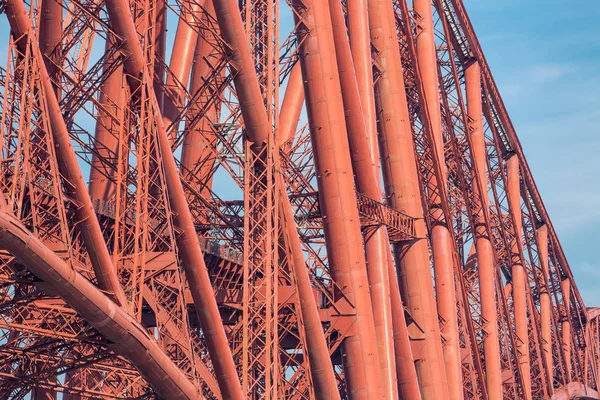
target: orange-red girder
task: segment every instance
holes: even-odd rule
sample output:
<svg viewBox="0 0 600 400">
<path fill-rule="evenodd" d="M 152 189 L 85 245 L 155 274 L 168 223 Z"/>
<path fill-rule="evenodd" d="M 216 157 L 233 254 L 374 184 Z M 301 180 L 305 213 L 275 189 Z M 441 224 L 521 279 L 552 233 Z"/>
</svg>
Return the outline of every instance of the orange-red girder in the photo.
<svg viewBox="0 0 600 400">
<path fill-rule="evenodd" d="M 412 140 L 412 133 L 400 59 L 400 52 L 396 34 L 394 12 L 391 2 L 380 0 L 369 0 L 369 12 L 371 39 L 377 51 L 377 61 L 382 73 L 375 86 L 375 98 L 379 120 L 380 147 L 384 181 L 389 203 L 394 208 L 418 220 L 423 218 L 422 204 Z M 417 387 L 410 376 L 399 377 L 400 391 L 404 398 L 418 398 L 419 394 L 425 398 L 447 398 L 448 390 L 435 391 L 446 383 L 445 372 L 442 358 L 441 341 L 437 312 L 433 290 L 433 279 L 429 266 L 428 248 L 426 239 L 416 239 L 410 243 L 395 245 L 395 253 L 400 282 L 401 293 L 413 317 L 423 330 L 420 352 L 414 355 L 421 388 Z"/>
<path fill-rule="evenodd" d="M 164 126 L 168 128 L 173 122 L 179 113 L 183 105 L 185 88 L 187 88 L 193 63 L 194 54 L 198 37 L 197 27 L 201 13 L 201 8 L 204 4 L 204 0 L 200 1 L 190 1 L 186 3 L 186 7 L 182 7 L 170 61 L 169 67 L 170 73 L 167 74 L 165 87 L 163 113 Z M 170 130 L 170 138 L 173 142 L 177 129 L 175 128 Z"/>
<path fill-rule="evenodd" d="M 213 0 L 215 11 L 221 34 L 229 46 L 231 59 L 230 66 L 235 70 L 234 79 L 235 86 L 249 140 L 257 145 L 261 145 L 267 140 L 270 127 L 265 108 L 258 80 L 250 52 L 249 42 L 245 30 L 237 0 Z"/>
<path fill-rule="evenodd" d="M 295 135 L 297 126 L 299 121 L 304 101 L 304 93 L 300 63 L 297 62 L 292 68 L 288 81 L 280 113 L 278 129 L 276 133 L 276 141 L 277 147 L 281 147 Z"/>
<path fill-rule="evenodd" d="M 100 89 L 99 108 L 94 138 L 94 147 L 99 155 L 93 154 L 90 172 L 89 189 L 90 197 L 107 201 L 114 196 L 116 191 L 116 186 L 111 179 L 115 173 L 118 160 L 120 138 L 119 133 L 124 131 L 125 127 L 119 125 L 125 121 L 123 117 L 126 100 L 125 80 L 122 65 L 119 65 L 103 83 Z M 113 159 L 115 169 L 106 170 L 102 159 Z M 106 50 L 114 45 L 114 39 L 109 37 L 106 42 Z"/>
<path fill-rule="evenodd" d="M 426 388 L 421 375 L 421 384 L 424 399 L 433 398 L 438 398 L 447 390 L 449 399 L 459 400 L 463 397 L 462 388 L 458 326 L 456 306 L 457 302 L 456 297 L 453 262 L 450 228 L 444 218 L 441 207 L 442 199 L 437 199 L 440 208 L 433 213 L 434 221 L 431 232 L 438 314 L 446 321 L 442 328 L 442 334 L 445 339 L 442 356 L 430 350 L 427 361 L 423 363 L 423 369 L 440 368 L 432 371 L 433 380 L 428 383 L 430 387 Z M 420 31 L 416 38 L 417 59 L 427 110 L 430 120 L 435 150 L 442 169 L 442 181 L 436 185 L 447 185 L 443 132 L 438 89 L 437 55 L 434 36 L 432 2 L 428 0 L 413 0 L 414 11 L 419 15 L 417 22 Z M 444 366 L 437 364 L 441 361 L 438 357 L 443 358 Z"/>
<path fill-rule="evenodd" d="M 542 289 L 540 295 L 541 330 L 542 342 L 542 351 L 547 371 L 552 371 L 553 362 L 552 347 L 551 325 L 552 315 L 552 306 L 549 292 L 548 283 L 550 278 L 549 274 L 548 241 L 548 234 L 547 227 L 545 224 L 537 228 L 536 232 L 538 249 L 538 256 L 542 269 L 544 282 L 542 284 Z"/>
</svg>

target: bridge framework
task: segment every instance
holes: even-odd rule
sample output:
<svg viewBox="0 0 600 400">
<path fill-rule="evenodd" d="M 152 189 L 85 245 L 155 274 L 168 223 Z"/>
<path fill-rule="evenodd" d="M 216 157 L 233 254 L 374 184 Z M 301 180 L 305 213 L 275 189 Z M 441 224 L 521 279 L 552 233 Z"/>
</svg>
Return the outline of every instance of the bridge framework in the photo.
<svg viewBox="0 0 600 400">
<path fill-rule="evenodd" d="M 577 396 L 597 398 L 600 381 L 600 311 L 586 309 L 462 0 L 288 0 L 31 0 L 2 0 L 0 10 L 9 23 L 6 66 L 0 72 L 0 394 L 10 399 L 122 399 L 126 398 L 205 399 L 565 399 Z"/>
</svg>

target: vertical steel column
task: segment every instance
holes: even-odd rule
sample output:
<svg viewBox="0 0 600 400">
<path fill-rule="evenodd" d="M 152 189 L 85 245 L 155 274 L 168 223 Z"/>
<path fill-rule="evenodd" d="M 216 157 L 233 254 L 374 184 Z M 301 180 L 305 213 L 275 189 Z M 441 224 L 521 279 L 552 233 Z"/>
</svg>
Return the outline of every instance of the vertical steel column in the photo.
<svg viewBox="0 0 600 400">
<path fill-rule="evenodd" d="M 155 60 L 154 69 L 154 91 L 161 111 L 163 111 L 163 92 L 165 77 L 165 71 L 166 43 L 167 21 L 167 13 L 166 0 L 155 0 L 155 25 L 153 29 L 155 35 L 154 38 Z"/>
<path fill-rule="evenodd" d="M 412 128 L 410 124 L 406 94 L 403 79 L 399 45 L 397 39 L 393 5 L 390 0 L 369 0 L 369 25 L 371 41 L 377 50 L 377 59 L 381 74 L 375 86 L 375 101 L 379 131 L 379 143 L 385 188 L 389 203 L 394 208 L 422 221 L 423 215 L 422 203 L 413 145 Z M 433 290 L 433 280 L 430 269 L 427 239 L 417 239 L 407 244 L 396 245 L 394 249 L 399 273 L 402 278 L 402 295 L 406 298 L 412 315 L 426 331 L 425 340 L 428 346 L 441 346 L 441 340 Z M 402 399 L 418 399 L 421 395 L 413 370 L 397 367 L 399 391 Z M 406 355 L 397 355 L 403 348 L 395 348 L 397 361 Z M 447 398 L 447 394 L 441 395 L 440 399 Z"/>
<path fill-rule="evenodd" d="M 390 301 L 393 313 L 392 318 L 394 337 L 394 352 L 397 378 L 398 392 L 398 398 L 405 400 L 421 398 L 418 384 L 418 380 L 414 363 L 413 353 L 406 321 L 405 310 L 401 300 L 399 284 L 392 254 L 389 246 L 387 250 L 388 264 L 388 270 L 390 286 Z"/>
<path fill-rule="evenodd" d="M 377 118 L 375 106 L 375 101 L 373 69 L 371 53 L 371 40 L 369 26 L 369 12 L 367 0 L 347 0 L 347 16 L 348 32 L 355 74 L 359 92 L 371 157 L 375 174 L 375 180 L 378 196 L 374 198 L 381 202 L 381 170 L 377 126 Z M 416 387 L 414 393 L 418 395 L 417 379 L 413 361 L 412 351 L 404 313 L 404 307 L 401 300 L 398 279 L 391 254 L 390 243 L 385 242 L 385 251 L 388 267 L 388 278 L 390 290 L 390 304 L 392 312 L 392 319 L 396 374 L 396 380 L 398 387 L 409 387 L 413 381 Z M 395 396 L 399 395 L 397 388 Z M 386 384 L 384 375 L 384 389 Z"/>
<path fill-rule="evenodd" d="M 92 198 L 108 200 L 116 194 L 116 186 L 112 179 L 117 169 L 110 169 L 104 165 L 102 160 L 114 160 L 114 164 L 117 165 L 119 141 L 118 133 L 123 127 L 119 125 L 123 123 L 123 110 L 126 104 L 123 72 L 123 68 L 120 64 L 101 85 L 99 100 L 101 107 L 99 108 L 94 138 L 94 147 L 100 156 L 93 153 L 92 157 L 88 190 Z M 114 38 L 110 37 L 106 40 L 106 52 L 115 45 Z M 118 122 L 114 122 L 114 117 L 118 117 Z"/>
<path fill-rule="evenodd" d="M 341 2 L 337 0 L 329 0 L 329 4 L 335 49 L 347 130 L 356 185 L 359 192 L 377 201 L 382 202 L 381 190 L 377 182 L 377 176 L 370 150 L 369 135 L 367 131 L 346 28 Z M 377 340 L 384 398 L 396 399 L 398 395 L 394 349 L 387 250 L 389 241 L 385 227 L 381 226 L 367 233 L 365 239 L 365 251 Z"/>
<path fill-rule="evenodd" d="M 76 219 L 81 222 L 79 227 L 97 279 L 100 287 L 111 295 L 117 304 L 122 305 L 126 304 L 126 298 L 120 283 L 105 241 L 84 180 L 81 171 L 57 98 L 45 65 L 42 61 L 41 53 L 38 48 L 33 48 L 35 56 L 39 63 L 40 80 L 47 107 L 49 120 L 56 147 L 58 168 L 69 183 L 64 187 L 67 193 L 78 201 L 81 206 L 75 210 Z M 27 35 L 32 34 L 28 14 L 22 0 L 7 0 L 6 5 L 6 12 L 13 36 L 19 40 L 17 44 L 22 51 L 27 44 Z"/>
<path fill-rule="evenodd" d="M 420 220 L 423 216 L 422 204 L 412 140 L 413 140 L 403 79 L 393 6 L 391 2 L 383 0 L 369 0 L 369 16 L 371 39 L 378 52 L 378 65 L 382 73 L 377 82 L 375 89 L 375 96 L 379 125 L 381 154 L 386 192 L 392 207 Z M 443 399 L 448 397 L 437 310 L 433 290 L 433 280 L 430 269 L 427 240 L 417 239 L 409 243 L 396 245 L 395 250 L 403 297 L 417 323 L 423 328 L 422 344 L 416 364 L 423 398 Z M 399 378 L 401 393 L 406 396 L 415 396 L 415 389 L 408 379 Z"/>
<path fill-rule="evenodd" d="M 518 242 L 522 240 L 522 219 L 520 199 L 520 174 L 519 161 L 517 156 L 513 155 L 506 161 L 507 169 L 507 191 L 508 201 L 516 223 L 514 227 L 515 236 L 511 254 L 512 261 L 513 305 L 515 324 L 517 354 L 518 360 L 521 370 L 524 388 L 524 392 L 527 400 L 531 399 L 531 374 L 530 370 L 528 326 L 527 311 L 527 277 L 520 258 Z"/>
<path fill-rule="evenodd" d="M 314 386 L 315 396 L 319 399 L 341 399 L 322 325 L 308 271 L 305 262 L 300 241 L 288 196 L 285 190 L 283 180 L 279 174 L 277 180 L 280 198 L 279 206 L 286 245 L 299 299 L 308 356 L 309 368 Z"/>
<path fill-rule="evenodd" d="M 382 391 L 375 329 L 360 227 L 357 201 L 353 182 L 351 162 L 338 72 L 329 9 L 325 0 L 303 0 L 293 4 L 300 22 L 296 32 L 300 45 L 299 52 L 305 91 L 307 109 L 319 191 L 319 200 L 323 221 L 329 265 L 333 276 L 355 307 L 356 311 L 355 333 L 345 339 L 343 345 L 345 356 L 344 364 L 349 398 L 354 399 L 377 399 L 382 397 Z"/>
<path fill-rule="evenodd" d="M 369 13 L 367 0 L 347 0 L 347 12 L 348 34 L 352 55 L 353 62 L 362 108 L 372 161 L 374 165 L 376 173 L 376 183 L 380 188 L 380 174 L 379 153 L 377 139 L 377 126 L 374 96 L 374 85 L 373 70 L 371 54 L 371 39 L 369 35 Z"/>
<path fill-rule="evenodd" d="M 454 281 L 452 248 L 451 237 L 447 221 L 445 221 L 441 207 L 433 213 L 434 222 L 431 232 L 431 237 L 434 260 L 435 284 L 437 299 L 438 312 L 445 322 L 442 327 L 442 335 L 446 339 L 443 348 L 443 356 L 447 380 L 447 391 L 450 399 L 462 399 L 462 377 L 458 331 L 458 323 L 456 307 L 457 302 Z M 416 20 L 421 29 L 416 38 L 416 45 L 419 70 L 425 96 L 425 101 L 430 119 L 435 149 L 442 168 L 443 175 L 442 182 L 436 182 L 441 186 L 447 186 L 446 169 L 444 151 L 444 144 L 438 87 L 437 59 L 433 23 L 433 15 L 432 2 L 428 0 L 414 0 L 413 5 L 415 11 L 421 18 Z M 445 382 L 440 375 L 437 382 L 431 382 L 438 394 L 445 389 Z M 437 359 L 433 358 L 434 364 Z"/>
<path fill-rule="evenodd" d="M 475 245 L 478 268 L 481 303 L 481 314 L 486 322 L 485 329 L 486 335 L 483 340 L 486 372 L 486 383 L 489 400 L 502 400 L 502 386 L 500 352 L 498 330 L 498 317 L 496 307 L 494 268 L 490 232 L 487 228 L 482 210 L 479 210 L 476 224 Z M 478 60 L 474 62 L 466 68 L 466 89 L 468 117 L 471 122 L 471 129 L 472 155 L 479 176 L 479 180 L 487 189 L 486 167 L 486 151 L 483 127 L 481 73 Z M 487 193 L 481 193 L 481 208 L 489 208 L 489 203 Z M 474 190 L 480 190 L 474 181 Z"/>
<path fill-rule="evenodd" d="M 550 277 L 549 275 L 548 254 L 548 232 L 546 224 L 539 226 L 536 231 L 538 251 L 538 256 L 545 282 L 542 286 L 542 290 L 540 294 L 541 327 L 542 341 L 542 347 L 544 360 L 546 364 L 547 371 L 551 374 L 549 378 L 552 380 L 552 373 L 553 369 L 551 327 L 552 308 L 548 285 Z"/>
<path fill-rule="evenodd" d="M 567 378 L 567 384 L 572 382 L 572 378 L 571 347 L 572 337 L 570 317 L 571 289 L 570 279 L 568 277 L 563 279 L 560 284 L 561 286 L 563 297 L 563 309 L 564 315 L 561 315 L 562 321 L 561 327 L 562 335 L 562 341 L 563 359 L 566 369 L 565 373 Z"/>
</svg>

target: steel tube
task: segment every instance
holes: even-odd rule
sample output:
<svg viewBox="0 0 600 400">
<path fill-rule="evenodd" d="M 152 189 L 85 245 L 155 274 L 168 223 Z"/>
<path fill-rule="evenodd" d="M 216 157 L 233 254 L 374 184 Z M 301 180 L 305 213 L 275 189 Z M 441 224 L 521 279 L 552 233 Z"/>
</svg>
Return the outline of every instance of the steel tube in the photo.
<svg viewBox="0 0 600 400">
<path fill-rule="evenodd" d="M 489 400 L 502 400 L 502 387 L 501 366 L 498 329 L 498 318 L 496 306 L 495 287 L 495 277 L 492 248 L 488 229 L 482 212 L 478 212 L 478 218 L 475 222 L 476 229 L 475 236 L 475 244 L 481 302 L 481 315 L 487 323 L 484 327 L 486 334 L 483 340 L 484 346 L 484 359 L 486 374 L 486 384 Z M 473 161 L 477 168 L 478 180 L 484 188 L 488 186 L 486 175 L 487 161 L 483 123 L 481 92 L 481 76 L 479 63 L 475 61 L 466 68 L 465 76 L 466 82 L 467 114 L 471 122 L 470 126 L 471 150 Z M 489 203 L 487 193 L 480 194 L 482 208 L 489 208 Z M 478 195 L 479 189 L 477 182 L 473 182 L 474 191 Z"/>
<path fill-rule="evenodd" d="M 415 155 L 413 149 L 413 139 L 403 78 L 399 46 L 397 38 L 393 4 L 386 0 L 369 0 L 369 20 L 371 39 L 378 52 L 379 67 L 382 73 L 375 86 L 375 98 L 378 117 L 380 148 L 386 194 L 392 207 L 416 219 L 422 224 L 423 212 Z M 433 281 L 429 265 L 429 255 L 427 241 L 423 239 L 416 239 L 409 243 L 396 245 L 394 250 L 399 274 L 402 297 L 416 321 L 424 330 L 422 337 L 424 345 L 423 350 L 415 361 L 423 398 L 445 399 L 448 395 L 443 359 L 437 307 L 435 303 Z M 400 393 L 405 398 L 416 398 L 418 392 L 410 378 L 399 376 Z M 446 390 L 437 391 L 446 385 Z"/>
<path fill-rule="evenodd" d="M 257 76 L 250 52 L 249 42 L 246 35 L 237 0 L 213 0 L 216 16 L 221 33 L 230 48 L 230 55 L 232 59 L 229 65 L 235 69 L 234 83 L 242 112 L 243 119 L 249 140 L 259 146 L 266 141 L 271 125 L 268 120 Z"/>
<path fill-rule="evenodd" d="M 516 338 L 517 357 L 520 366 L 524 389 L 524 393 L 527 400 L 531 399 L 531 378 L 529 352 L 529 346 L 527 308 L 527 277 L 521 261 L 520 251 L 517 241 L 522 240 L 522 220 L 520 190 L 520 174 L 519 161 L 517 156 L 514 155 L 506 161 L 507 175 L 507 195 L 510 208 L 515 220 L 515 240 L 511 250 L 512 262 L 512 278 L 513 288 L 512 293 L 513 299 L 514 319 Z"/>
<path fill-rule="evenodd" d="M 154 39 L 155 58 L 154 69 L 154 91 L 161 110 L 163 110 L 163 90 L 165 78 L 165 72 L 166 43 L 167 21 L 167 15 L 166 0 L 155 0 L 156 13 L 155 18 L 155 25 L 153 29 L 155 34 Z"/>
<path fill-rule="evenodd" d="M 344 18 L 341 2 L 337 0 L 329 0 L 329 4 L 337 64 L 341 87 L 341 91 L 355 181 L 358 191 L 370 198 L 382 202 L 381 191 L 377 181 L 376 169 L 371 155 L 369 139 L 361 103 L 360 95 Z M 383 391 L 383 398 L 396 399 L 398 395 L 393 335 L 393 328 L 390 298 L 390 285 L 388 271 L 387 249 L 388 237 L 385 227 L 377 227 L 365 237 L 365 251 L 377 341 Z"/>
<path fill-rule="evenodd" d="M 548 373 L 552 375 L 553 368 L 552 349 L 551 326 L 552 312 L 552 308 L 548 285 L 550 277 L 549 275 L 548 240 L 548 230 L 545 224 L 537 228 L 536 233 L 538 252 L 538 257 L 545 281 L 542 285 L 540 296 L 541 329 L 542 341 L 542 351 Z"/>
<path fill-rule="evenodd" d="M 404 400 L 417 399 L 421 398 L 416 371 L 414 365 L 412 348 L 408 331 L 404 307 L 401 300 L 399 284 L 390 248 L 388 247 L 387 251 L 388 263 L 388 271 L 390 286 L 390 301 L 392 309 L 392 319 L 393 327 L 394 353 L 397 377 L 398 387 L 398 398 Z"/>
<path fill-rule="evenodd" d="M 571 283 L 569 278 L 562 279 L 560 284 L 562 289 L 563 305 L 566 315 L 562 316 L 561 331 L 561 335 L 563 356 L 563 360 L 565 367 L 565 373 L 567 380 L 566 384 L 573 381 L 571 358 L 572 356 L 571 351 L 572 335 L 570 318 L 571 306 Z"/>
<path fill-rule="evenodd" d="M 189 208 L 180 178 L 179 173 L 166 132 L 158 102 L 154 96 L 152 103 L 155 120 L 159 150 L 162 155 L 163 167 L 166 178 L 166 185 L 169 203 L 174 212 L 174 223 L 182 231 L 177 237 L 177 243 L 198 318 L 200 322 L 223 398 L 232 399 L 243 399 L 243 393 L 216 300 L 195 229 L 194 221 Z M 146 73 L 142 55 L 129 9 L 126 0 L 107 0 L 107 9 L 109 18 L 118 34 L 125 39 L 124 45 L 129 56 L 124 65 L 129 74 L 136 76 Z"/>
<path fill-rule="evenodd" d="M 349 38 L 352 57 L 362 108 L 372 161 L 376 172 L 376 184 L 380 187 L 380 178 L 379 151 L 377 139 L 377 129 L 376 114 L 374 98 L 374 88 L 373 84 L 374 80 L 371 53 L 371 39 L 369 35 L 369 13 L 367 0 L 347 0 L 347 9 L 348 37 Z"/>
<path fill-rule="evenodd" d="M 303 323 L 304 335 L 306 339 L 306 347 L 312 380 L 314 385 L 315 395 L 318 399 L 340 399 L 339 393 L 331 359 L 324 333 L 308 271 L 304 258 L 300 241 L 288 196 L 285 190 L 282 177 L 278 175 L 277 183 L 279 187 L 280 200 L 279 204 L 280 216 L 284 230 L 284 237 L 295 282 L 298 295 Z"/>
<path fill-rule="evenodd" d="M 189 8 L 182 8 L 180 18 L 178 23 L 169 66 L 169 72 L 166 77 L 165 91 L 163 101 L 163 116 L 164 126 L 168 128 L 179 114 L 180 110 L 183 106 L 185 93 L 190 77 L 198 36 L 196 19 L 200 17 L 204 0 L 192 0 L 188 2 Z M 173 141 L 178 130 L 176 125 L 170 132 L 170 139 Z"/>
<path fill-rule="evenodd" d="M 428 394 L 441 393 L 448 389 L 448 397 L 453 400 L 459 400 L 463 398 L 461 362 L 458 332 L 458 322 L 456 308 L 456 293 L 454 285 L 452 246 L 452 238 L 441 208 L 442 199 L 438 199 L 440 207 L 433 215 L 435 222 L 431 231 L 431 237 L 434 262 L 435 286 L 437 297 L 438 313 L 445 321 L 442 330 L 442 335 L 446 339 L 442 351 L 447 379 L 447 383 L 442 380 L 443 376 L 430 383 L 432 389 L 424 390 L 424 398 L 429 398 Z M 446 172 L 444 148 L 444 144 L 438 87 L 437 58 L 434 35 L 432 2 L 428 0 L 413 0 L 413 7 L 420 17 L 417 21 L 420 31 L 416 38 L 416 42 L 418 65 L 433 136 L 435 150 L 443 172 L 442 182 L 437 182 L 438 185 L 446 185 Z"/>
<path fill-rule="evenodd" d="M 41 14 L 39 30 L 39 44 L 40 50 L 44 57 L 44 62 L 49 76 L 56 80 L 60 77 L 56 76 L 59 69 L 56 64 L 60 59 L 57 48 L 60 43 L 62 36 L 63 15 L 62 0 L 42 0 L 40 6 L 41 10 Z M 60 84 L 53 84 L 57 98 L 60 98 Z"/>
<path fill-rule="evenodd" d="M 154 339 L 148 334 L 146 330 L 125 311 L 106 296 L 90 282 L 48 248 L 22 225 L 20 221 L 4 211 L 0 211 L 0 240 L 3 248 L 13 255 L 41 281 L 35 283 L 44 291 L 59 295 L 106 338 L 112 349 L 132 362 L 160 397 L 172 399 L 199 399 L 201 395 L 194 386 L 181 371 L 160 348 Z"/>
<path fill-rule="evenodd" d="M 163 167 L 165 171 L 168 196 L 169 202 L 175 213 L 174 222 L 181 232 L 177 239 L 177 243 L 196 310 L 203 332 L 223 397 L 229 399 L 243 399 L 243 394 L 219 310 L 200 246 L 193 219 L 185 195 L 175 160 L 171 150 L 171 146 L 161 119 L 157 118 L 156 124 L 160 152 L 163 156 Z M 160 111 L 155 101 L 154 106 L 155 115 L 160 116 Z"/>
<path fill-rule="evenodd" d="M 116 303 L 120 305 L 126 304 L 126 299 L 106 244 L 85 183 L 81 171 L 57 98 L 45 65 L 42 61 L 41 53 L 37 47 L 33 49 L 39 64 L 39 69 L 41 88 L 45 96 L 49 122 L 52 129 L 57 155 L 57 163 L 61 173 L 69 183 L 65 185 L 65 189 L 69 195 L 78 201 L 80 205 L 75 211 L 81 233 L 100 288 L 111 294 Z M 18 40 L 17 44 L 21 49 L 27 44 L 24 35 L 30 34 L 30 24 L 28 14 L 22 0 L 7 0 L 6 5 L 6 12 L 13 37 Z"/>
<path fill-rule="evenodd" d="M 369 28 L 369 12 L 367 0 L 347 0 L 347 14 L 348 34 L 354 67 L 365 125 L 365 130 L 368 140 L 371 159 L 375 173 L 375 180 L 377 196 L 372 198 L 383 202 L 381 195 L 381 172 L 375 103 L 374 80 L 371 53 L 371 40 Z M 389 242 L 386 242 L 385 251 L 388 267 L 388 277 L 390 289 L 390 303 L 392 314 L 393 337 L 397 387 L 410 387 L 414 383 L 414 392 L 412 398 L 420 397 L 417 385 L 417 378 L 413 360 L 412 350 L 404 313 L 404 307 L 401 300 L 399 284 L 391 253 Z M 400 394 L 396 388 L 395 393 L 397 398 Z M 386 384 L 384 379 L 384 390 Z"/>
<path fill-rule="evenodd" d="M 277 147 L 281 147 L 295 135 L 304 102 L 304 93 L 300 63 L 298 61 L 293 67 L 288 80 L 286 89 L 280 112 L 278 129 L 276 135 L 276 141 Z"/>
<path fill-rule="evenodd" d="M 118 160 L 119 142 L 118 134 L 123 128 L 119 123 L 124 123 L 124 108 L 126 104 L 124 84 L 123 68 L 120 64 L 103 83 L 100 90 L 99 102 L 101 106 L 98 111 L 94 140 L 94 147 L 98 153 L 92 155 L 89 184 L 90 197 L 107 201 L 111 199 L 116 193 L 116 186 L 112 179 L 116 171 L 103 164 L 102 159 L 107 160 L 113 159 L 115 166 Z M 110 38 L 105 42 L 107 51 L 115 44 L 114 39 Z M 113 116 L 117 116 L 119 122 L 113 122 Z"/>
<path fill-rule="evenodd" d="M 292 4 L 301 22 L 296 31 L 300 46 L 299 50 L 309 123 L 319 191 L 319 200 L 323 221 L 329 265 L 335 280 L 355 307 L 356 316 L 355 331 L 344 340 L 343 347 L 346 357 L 344 361 L 348 396 L 352 399 L 374 399 L 382 396 L 376 336 L 359 220 L 358 208 L 353 181 L 349 148 L 338 72 L 329 9 L 326 0 L 308 0 Z"/>
</svg>

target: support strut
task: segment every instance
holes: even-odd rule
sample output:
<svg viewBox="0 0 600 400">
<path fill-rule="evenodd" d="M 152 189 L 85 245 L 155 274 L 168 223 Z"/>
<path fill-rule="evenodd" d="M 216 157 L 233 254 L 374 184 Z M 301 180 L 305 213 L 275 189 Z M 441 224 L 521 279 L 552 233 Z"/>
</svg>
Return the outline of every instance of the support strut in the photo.
<svg viewBox="0 0 600 400">
<path fill-rule="evenodd" d="M 279 201 L 280 215 L 284 229 L 284 240 L 290 256 L 290 263 L 292 268 L 299 299 L 308 356 L 312 380 L 315 387 L 315 396 L 319 399 L 340 399 L 339 393 L 330 355 L 325 338 L 307 267 L 304 258 L 301 245 L 288 196 L 285 190 L 282 177 L 278 176 L 277 183 L 279 187 L 280 203 Z"/>
<path fill-rule="evenodd" d="M 542 338 L 542 351 L 547 371 L 551 374 L 553 365 L 552 343 L 551 330 L 552 308 L 548 285 L 550 277 L 549 273 L 548 236 L 548 230 L 545 224 L 537 228 L 536 234 L 538 250 L 538 258 L 541 265 L 544 281 L 540 295 L 541 330 Z"/>
<path fill-rule="evenodd" d="M 483 341 L 487 392 L 490 400 L 502 400 L 502 384 L 500 354 L 498 330 L 498 318 L 496 306 L 495 287 L 495 274 L 493 262 L 493 257 L 490 233 L 486 226 L 483 210 L 477 210 L 478 217 L 475 223 L 476 230 L 475 235 L 475 246 L 478 269 L 481 304 L 481 314 L 486 323 L 484 328 L 485 334 Z M 466 91 L 468 116 L 471 121 L 471 137 L 473 162 L 477 167 L 478 178 L 481 183 L 487 182 L 486 177 L 487 160 L 483 127 L 481 80 L 479 63 L 476 61 L 466 68 Z M 487 193 L 481 193 L 481 209 L 488 208 L 489 204 Z M 479 192 L 477 183 L 473 182 L 474 191 Z"/>
<path fill-rule="evenodd" d="M 352 168 L 341 96 L 329 9 L 326 0 L 297 1 L 293 4 L 299 20 L 296 34 L 301 45 L 299 50 L 309 123 L 319 190 L 319 203 L 322 213 L 328 259 L 333 276 L 356 309 L 356 321 L 352 333 L 344 339 L 343 348 L 345 355 L 344 363 L 348 393 L 351 399 L 372 399 L 381 398 L 382 393 L 375 328 L 365 260 L 362 248 L 362 239 L 357 203 L 352 176 Z"/>
<path fill-rule="evenodd" d="M 526 400 L 531 400 L 531 372 L 529 352 L 529 346 L 527 310 L 527 277 L 521 261 L 519 246 L 517 242 L 522 240 L 522 219 L 520 199 L 520 172 L 518 156 L 514 155 L 506 161 L 507 175 L 507 194 L 511 212 L 515 220 L 514 232 L 515 232 L 514 244 L 511 250 L 512 266 L 512 280 L 513 286 L 512 293 L 513 299 L 514 319 L 516 338 L 517 357 L 523 381 L 523 387 Z"/>
<path fill-rule="evenodd" d="M 375 86 L 375 102 L 378 115 L 380 150 L 385 188 L 389 203 L 395 209 L 405 213 L 422 223 L 423 211 L 415 155 L 413 149 L 413 140 L 400 58 L 400 51 L 396 31 L 393 4 L 388 0 L 369 0 L 369 16 L 371 39 L 377 51 L 376 55 L 381 74 Z M 441 357 L 441 341 L 431 273 L 429 263 L 429 254 L 427 240 L 418 238 L 410 242 L 395 245 L 394 250 L 400 281 L 400 287 L 403 298 L 412 315 L 425 332 L 420 338 L 425 346 L 419 355 L 415 354 L 416 367 L 419 372 L 422 392 L 412 378 L 410 369 L 397 367 L 400 393 L 402 398 L 411 399 L 435 395 L 428 388 L 436 382 L 444 382 L 445 378 Z M 421 359 L 429 357 L 429 349 L 440 356 L 435 368 L 425 369 Z M 447 390 L 439 395 L 438 399 L 447 398 Z"/>
<path fill-rule="evenodd" d="M 338 69 L 353 170 L 355 174 L 355 180 L 358 191 L 372 199 L 382 203 L 381 191 L 377 182 L 375 166 L 371 156 L 369 138 L 366 127 L 350 46 L 347 35 L 342 6 L 339 0 L 329 0 L 329 4 Z M 389 239 L 385 227 L 380 226 L 368 231 L 365 235 L 365 253 L 372 301 L 383 390 L 383 398 L 395 400 L 398 396 L 394 351 L 392 317 L 390 299 L 390 285 L 388 271 L 388 259 L 387 255 Z"/>
</svg>

